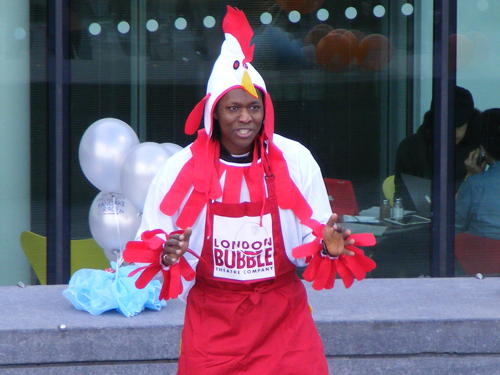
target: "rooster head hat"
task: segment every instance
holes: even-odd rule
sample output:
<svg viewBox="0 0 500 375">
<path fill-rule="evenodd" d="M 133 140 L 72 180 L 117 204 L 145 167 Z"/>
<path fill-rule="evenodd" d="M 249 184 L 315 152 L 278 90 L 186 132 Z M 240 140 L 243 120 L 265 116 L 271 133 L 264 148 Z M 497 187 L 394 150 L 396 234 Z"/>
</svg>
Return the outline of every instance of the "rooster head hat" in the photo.
<svg viewBox="0 0 500 375">
<path fill-rule="evenodd" d="M 267 139 L 271 139 L 274 131 L 274 114 L 272 102 L 265 85 L 263 78 L 251 64 L 255 47 L 252 43 L 253 31 L 243 11 L 233 7 L 227 6 L 227 12 L 223 20 L 222 28 L 225 35 L 225 39 L 222 45 L 220 54 L 215 63 L 208 81 L 206 95 L 195 107 L 187 118 L 185 125 L 185 133 L 191 135 L 198 129 L 202 118 L 207 135 L 211 136 L 213 129 L 213 112 L 217 103 L 225 93 L 236 88 L 242 88 L 253 96 L 257 98 L 257 89 L 263 93 L 263 99 L 265 110 L 264 131 Z"/>
</svg>

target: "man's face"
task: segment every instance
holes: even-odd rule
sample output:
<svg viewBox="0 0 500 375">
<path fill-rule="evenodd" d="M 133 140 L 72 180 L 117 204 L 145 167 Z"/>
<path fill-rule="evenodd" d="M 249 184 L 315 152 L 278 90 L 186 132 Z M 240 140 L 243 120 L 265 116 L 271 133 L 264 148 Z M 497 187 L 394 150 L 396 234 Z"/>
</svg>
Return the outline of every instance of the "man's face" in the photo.
<svg viewBox="0 0 500 375">
<path fill-rule="evenodd" d="M 455 144 L 459 144 L 462 140 L 464 137 L 467 130 L 467 128 L 468 124 L 466 123 L 456 128 L 456 135 Z"/>
<path fill-rule="evenodd" d="M 228 152 L 234 155 L 240 155 L 251 151 L 253 142 L 259 133 L 261 128 L 264 115 L 264 109 L 262 99 L 258 90 L 259 97 L 255 98 L 243 89 L 237 88 L 226 93 L 218 102 L 214 112 L 214 118 L 219 121 L 221 136 L 221 142 Z"/>
</svg>

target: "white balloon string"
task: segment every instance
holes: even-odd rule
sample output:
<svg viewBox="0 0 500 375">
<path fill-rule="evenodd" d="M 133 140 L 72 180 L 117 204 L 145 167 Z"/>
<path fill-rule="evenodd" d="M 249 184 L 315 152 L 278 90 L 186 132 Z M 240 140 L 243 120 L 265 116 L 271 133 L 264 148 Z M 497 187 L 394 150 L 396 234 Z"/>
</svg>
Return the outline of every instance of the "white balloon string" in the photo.
<svg viewBox="0 0 500 375">
<path fill-rule="evenodd" d="M 121 237 L 119 221 L 116 203 L 116 198 L 114 194 L 112 194 L 113 206 L 113 211 L 115 219 L 116 228 L 118 236 L 118 240 L 120 245 L 120 249 L 114 249 L 114 251 L 118 251 L 119 252 L 115 255 L 117 256 L 116 265 L 115 280 L 119 279 L 118 278 L 119 269 L 123 262 Z"/>
</svg>

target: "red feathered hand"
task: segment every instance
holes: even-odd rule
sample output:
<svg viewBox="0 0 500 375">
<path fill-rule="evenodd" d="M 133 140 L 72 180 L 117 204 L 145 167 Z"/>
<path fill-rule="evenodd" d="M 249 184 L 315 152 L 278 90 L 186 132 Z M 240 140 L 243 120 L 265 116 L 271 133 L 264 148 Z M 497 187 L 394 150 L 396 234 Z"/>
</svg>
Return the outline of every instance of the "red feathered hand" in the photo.
<svg viewBox="0 0 500 375">
<path fill-rule="evenodd" d="M 303 274 L 303 279 L 312 283 L 312 287 L 317 290 L 333 288 L 335 282 L 336 274 L 338 273 L 347 289 L 353 284 L 354 279 L 361 281 L 366 277 L 366 273 L 371 271 L 376 268 L 376 263 L 370 258 L 364 255 L 364 251 L 353 245 L 346 246 L 347 249 L 355 253 L 353 256 L 345 255 L 341 255 L 335 258 L 322 255 L 322 248 L 320 230 L 315 230 L 316 239 L 309 243 L 297 247 L 292 250 L 292 255 L 296 258 L 309 258 L 310 260 Z M 376 242 L 374 235 L 370 233 L 363 233 L 359 234 L 353 234 L 346 239 L 354 239 L 356 245 L 361 246 L 374 246 Z"/>
<path fill-rule="evenodd" d="M 223 20 L 223 32 L 230 34 L 238 40 L 242 51 L 245 56 L 243 63 L 253 61 L 254 45 L 250 45 L 253 35 L 253 31 L 243 11 L 242 11 L 235 7 L 227 6 L 227 12 Z"/>
<path fill-rule="evenodd" d="M 161 262 L 161 258 L 163 253 L 163 245 L 170 235 L 182 233 L 184 231 L 177 231 L 167 234 L 161 229 L 143 232 L 141 236 L 141 241 L 129 241 L 126 245 L 123 256 L 125 261 L 131 263 L 151 263 L 147 266 L 141 267 L 128 274 L 132 276 L 138 272 L 143 271 L 135 283 L 137 288 L 142 289 L 153 279 L 158 272 L 162 272 L 163 276 L 163 283 L 159 298 L 166 300 L 176 298 L 183 290 L 181 276 L 188 281 L 193 280 L 195 275 L 194 271 L 184 257 L 180 257 L 179 261 L 167 269 L 165 269 Z M 164 235 L 166 239 L 156 236 L 158 235 Z"/>
</svg>

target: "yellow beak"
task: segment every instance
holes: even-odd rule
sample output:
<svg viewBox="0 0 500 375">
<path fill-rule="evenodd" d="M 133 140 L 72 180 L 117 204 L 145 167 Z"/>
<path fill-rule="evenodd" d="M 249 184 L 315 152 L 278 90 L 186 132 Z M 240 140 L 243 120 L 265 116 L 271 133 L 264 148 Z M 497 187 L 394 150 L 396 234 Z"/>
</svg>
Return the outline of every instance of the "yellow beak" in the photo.
<svg viewBox="0 0 500 375">
<path fill-rule="evenodd" d="M 243 74 L 241 85 L 247 92 L 256 98 L 258 98 L 258 95 L 256 90 L 251 80 L 247 70 L 245 70 Z"/>
</svg>

